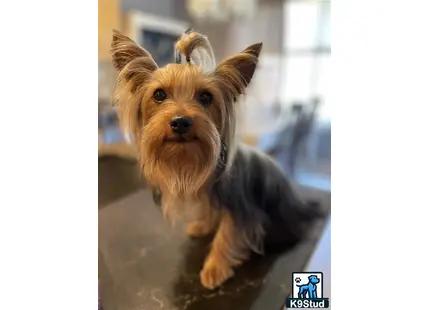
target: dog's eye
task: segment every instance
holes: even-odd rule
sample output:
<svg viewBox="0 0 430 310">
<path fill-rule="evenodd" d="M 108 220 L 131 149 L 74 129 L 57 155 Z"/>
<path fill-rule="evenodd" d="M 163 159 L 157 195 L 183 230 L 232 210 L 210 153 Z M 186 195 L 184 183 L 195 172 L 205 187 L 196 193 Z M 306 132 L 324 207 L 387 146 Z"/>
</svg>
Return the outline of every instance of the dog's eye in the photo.
<svg viewBox="0 0 430 310">
<path fill-rule="evenodd" d="M 153 99 L 158 102 L 160 103 L 160 102 L 164 101 L 167 97 L 167 96 L 164 90 L 160 89 L 159 89 L 155 90 L 155 91 L 153 95 Z"/>
<path fill-rule="evenodd" d="M 212 101 L 212 95 L 211 93 L 207 91 L 204 91 L 199 94 L 199 102 L 203 105 L 209 105 Z"/>
</svg>

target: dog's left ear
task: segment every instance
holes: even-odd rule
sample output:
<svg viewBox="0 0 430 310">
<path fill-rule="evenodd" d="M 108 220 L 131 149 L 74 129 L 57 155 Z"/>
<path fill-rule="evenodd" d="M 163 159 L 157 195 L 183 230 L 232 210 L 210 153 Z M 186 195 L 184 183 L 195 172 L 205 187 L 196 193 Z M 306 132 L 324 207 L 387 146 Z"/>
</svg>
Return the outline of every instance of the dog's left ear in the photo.
<svg viewBox="0 0 430 310">
<path fill-rule="evenodd" d="M 255 71 L 258 62 L 258 58 L 262 49 L 262 43 L 257 43 L 248 47 L 241 52 L 226 59 L 219 64 L 214 72 L 216 79 L 224 84 L 223 87 L 228 89 L 234 98 L 244 93 L 245 89 L 250 83 Z"/>
</svg>

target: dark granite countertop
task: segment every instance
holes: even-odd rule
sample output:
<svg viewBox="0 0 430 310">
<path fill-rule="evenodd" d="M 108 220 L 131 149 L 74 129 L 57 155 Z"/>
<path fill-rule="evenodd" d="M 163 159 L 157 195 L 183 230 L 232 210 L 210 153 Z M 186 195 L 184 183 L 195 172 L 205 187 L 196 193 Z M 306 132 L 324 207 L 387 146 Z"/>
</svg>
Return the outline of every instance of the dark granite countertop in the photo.
<svg viewBox="0 0 430 310">
<path fill-rule="evenodd" d="M 211 291 L 205 289 L 200 285 L 199 272 L 208 249 L 209 239 L 193 240 L 188 238 L 179 224 L 173 228 L 163 220 L 159 209 L 153 204 L 151 195 L 139 179 L 135 164 L 116 158 L 101 158 L 99 162 L 99 273 L 102 304 L 105 310 L 154 310 L 158 309 L 169 310 L 261 310 L 282 309 L 285 298 L 291 292 L 291 273 L 303 270 L 321 235 L 325 221 L 317 222 L 310 232 L 309 238 L 282 255 L 270 254 L 264 257 L 256 256 L 236 271 L 236 276 L 217 290 Z M 298 187 L 299 192 L 304 196 L 320 199 L 326 209 L 330 209 L 330 193 Z"/>
</svg>

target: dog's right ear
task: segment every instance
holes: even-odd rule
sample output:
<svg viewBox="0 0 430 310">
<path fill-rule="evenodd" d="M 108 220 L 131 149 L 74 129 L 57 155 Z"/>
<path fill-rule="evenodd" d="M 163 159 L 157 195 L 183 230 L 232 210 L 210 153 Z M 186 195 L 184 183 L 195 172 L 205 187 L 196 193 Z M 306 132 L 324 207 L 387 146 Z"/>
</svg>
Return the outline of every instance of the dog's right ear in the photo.
<svg viewBox="0 0 430 310">
<path fill-rule="evenodd" d="M 140 113 L 140 107 L 142 91 L 137 91 L 143 89 L 153 73 L 158 67 L 149 52 L 144 49 L 131 39 L 118 31 L 114 30 L 111 48 L 112 61 L 114 66 L 119 73 L 117 77 L 114 93 L 113 104 L 116 109 L 123 131 L 135 137 L 141 124 Z"/>
<path fill-rule="evenodd" d="M 138 44 L 128 37 L 116 30 L 113 30 L 113 36 L 111 46 L 111 52 L 113 64 L 116 69 L 120 71 L 128 64 L 132 61 L 139 58 L 143 58 L 145 61 L 140 63 L 145 64 L 146 69 L 150 71 L 154 71 L 157 67 L 157 66 L 150 53 L 140 46 Z"/>
</svg>

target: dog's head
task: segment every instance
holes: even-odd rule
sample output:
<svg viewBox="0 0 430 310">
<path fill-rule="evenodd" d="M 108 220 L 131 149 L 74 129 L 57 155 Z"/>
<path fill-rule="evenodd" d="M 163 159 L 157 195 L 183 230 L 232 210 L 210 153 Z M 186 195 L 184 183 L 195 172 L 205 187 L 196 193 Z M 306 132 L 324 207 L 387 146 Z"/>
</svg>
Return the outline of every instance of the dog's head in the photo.
<svg viewBox="0 0 430 310">
<path fill-rule="evenodd" d="M 316 275 L 312 275 L 308 277 L 310 283 L 314 284 L 318 284 L 320 281 L 320 280 Z"/>
<path fill-rule="evenodd" d="M 173 63 L 160 68 L 155 62 L 149 52 L 121 33 L 114 31 L 111 50 L 113 63 L 118 72 L 117 84 L 115 92 L 115 102 L 119 118 L 124 129 L 133 136 L 140 152 L 140 161 L 144 176 L 151 185 L 167 190 L 174 196 L 197 193 L 213 176 L 219 162 L 222 147 L 233 153 L 236 116 L 234 105 L 237 97 L 244 93 L 254 74 L 262 44 L 251 45 L 240 53 L 221 62 L 208 72 L 204 66 L 197 61 L 193 61 L 192 53 L 199 48 L 206 51 L 215 64 L 212 49 L 206 37 L 196 32 L 188 32 L 177 41 L 176 48 L 187 61 L 183 63 Z"/>
</svg>

